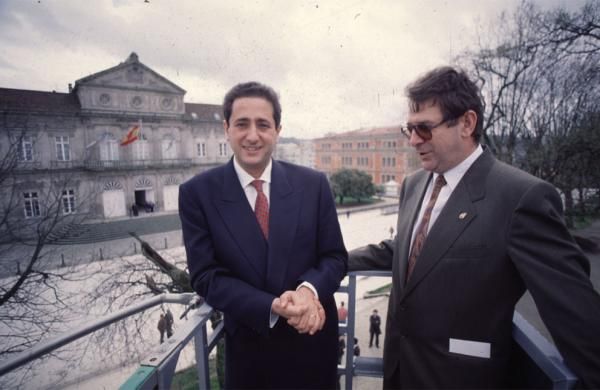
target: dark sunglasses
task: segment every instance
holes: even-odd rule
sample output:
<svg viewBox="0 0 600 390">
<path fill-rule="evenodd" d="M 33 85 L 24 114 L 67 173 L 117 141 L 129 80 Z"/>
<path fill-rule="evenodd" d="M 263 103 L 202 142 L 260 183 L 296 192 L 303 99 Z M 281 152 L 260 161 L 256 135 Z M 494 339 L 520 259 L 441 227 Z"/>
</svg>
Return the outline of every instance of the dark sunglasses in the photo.
<svg viewBox="0 0 600 390">
<path fill-rule="evenodd" d="M 432 130 L 444 124 L 449 121 L 457 119 L 458 118 L 447 118 L 436 124 L 432 125 L 425 123 L 418 123 L 414 124 L 408 123 L 404 126 L 400 127 L 402 132 L 409 140 L 412 133 L 416 132 L 419 137 L 425 141 L 432 140 Z"/>
</svg>

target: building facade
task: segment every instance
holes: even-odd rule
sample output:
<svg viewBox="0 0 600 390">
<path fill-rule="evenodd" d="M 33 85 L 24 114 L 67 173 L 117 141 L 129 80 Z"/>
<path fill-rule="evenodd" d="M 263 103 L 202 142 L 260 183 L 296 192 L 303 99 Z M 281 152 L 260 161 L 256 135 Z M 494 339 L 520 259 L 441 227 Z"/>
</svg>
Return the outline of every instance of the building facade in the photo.
<svg viewBox="0 0 600 390">
<path fill-rule="evenodd" d="M 276 159 L 281 160 L 315 169 L 315 145 L 313 140 L 288 139 L 281 137 L 278 140 L 273 157 Z"/>
<path fill-rule="evenodd" d="M 113 67 L 77 80 L 68 93 L 46 92 L 0 88 L 0 111 L 2 115 L 0 126 L 0 154 L 6 162 L 12 152 L 17 162 L 10 169 L 10 179 L 2 190 L 3 205 L 10 199 L 24 218 L 42 218 L 50 194 L 56 194 L 62 213 L 84 213 L 94 218 L 112 219 L 137 213 L 161 210 L 178 210 L 178 186 L 193 175 L 226 162 L 232 155 L 222 127 L 222 110 L 220 105 L 185 103 L 184 98 L 186 91 L 140 62 L 137 54 L 133 53 L 124 62 Z M 128 135 L 135 141 L 122 146 Z"/>
<path fill-rule="evenodd" d="M 315 140 L 315 168 L 330 175 L 343 168 L 356 169 L 363 171 L 370 175 L 377 186 L 392 181 L 400 183 L 406 175 L 416 170 L 419 166 L 417 157 L 398 127 L 379 127 L 377 128 L 363 129 L 342 133 L 329 135 Z"/>
</svg>

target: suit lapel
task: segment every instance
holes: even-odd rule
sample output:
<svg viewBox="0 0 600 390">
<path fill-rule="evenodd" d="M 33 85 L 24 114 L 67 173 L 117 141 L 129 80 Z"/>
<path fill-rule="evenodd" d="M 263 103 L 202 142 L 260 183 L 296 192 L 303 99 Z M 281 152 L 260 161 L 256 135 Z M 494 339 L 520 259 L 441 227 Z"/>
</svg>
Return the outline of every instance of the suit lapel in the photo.
<svg viewBox="0 0 600 390">
<path fill-rule="evenodd" d="M 417 261 L 412 275 L 405 288 L 404 295 L 409 294 L 443 257 L 446 252 L 467 227 L 477 216 L 476 208 L 473 203 L 485 197 L 485 179 L 494 161 L 493 157 L 486 148 L 482 155 L 477 159 L 461 179 L 429 232 L 425 243 Z M 408 258 L 407 252 L 404 259 Z"/>
<path fill-rule="evenodd" d="M 221 196 L 216 202 L 216 206 L 229 232 L 250 265 L 254 269 L 261 280 L 264 279 L 266 263 L 266 243 L 255 215 L 241 186 L 233 165 L 233 159 L 224 168 L 223 184 Z"/>
<path fill-rule="evenodd" d="M 297 228 L 299 215 L 302 210 L 302 191 L 292 187 L 288 179 L 287 173 L 283 165 L 273 159 L 270 195 L 269 220 L 269 251 L 267 263 L 267 279 L 266 277 L 267 290 L 275 294 L 279 294 L 283 286 L 291 253 L 293 246 L 293 242 Z"/>
<path fill-rule="evenodd" d="M 476 211 L 464 187 L 460 182 L 453 192 L 436 221 L 430 230 L 422 250 L 418 258 L 413 272 L 406 286 L 405 294 L 408 294 L 430 271 L 442 258 L 444 254 L 469 224 L 476 216 Z M 466 216 L 462 220 L 459 216 L 465 212 Z"/>
</svg>

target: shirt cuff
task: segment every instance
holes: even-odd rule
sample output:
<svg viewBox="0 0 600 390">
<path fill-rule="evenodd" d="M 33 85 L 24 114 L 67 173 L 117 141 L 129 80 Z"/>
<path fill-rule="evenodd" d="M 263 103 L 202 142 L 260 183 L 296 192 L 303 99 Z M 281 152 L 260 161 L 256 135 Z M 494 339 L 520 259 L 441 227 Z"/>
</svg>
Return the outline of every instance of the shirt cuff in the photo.
<svg viewBox="0 0 600 390">
<path fill-rule="evenodd" d="M 296 289 L 297 290 L 302 287 L 306 287 L 310 289 L 314 294 L 317 300 L 319 299 L 318 293 L 315 287 L 310 283 L 306 281 L 302 282 Z"/>
<path fill-rule="evenodd" d="M 270 312 L 269 323 L 269 327 L 272 329 L 276 324 L 280 316 L 272 311 L 272 308 Z"/>
</svg>

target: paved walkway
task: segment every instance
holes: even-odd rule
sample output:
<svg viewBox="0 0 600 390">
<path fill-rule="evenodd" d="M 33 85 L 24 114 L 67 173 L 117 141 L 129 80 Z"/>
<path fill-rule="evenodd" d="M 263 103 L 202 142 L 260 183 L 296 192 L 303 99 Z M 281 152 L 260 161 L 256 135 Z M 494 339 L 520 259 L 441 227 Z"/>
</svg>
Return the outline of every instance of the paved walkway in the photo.
<svg viewBox="0 0 600 390">
<path fill-rule="evenodd" d="M 148 213 L 141 212 L 139 216 L 133 217 L 126 217 L 118 219 L 102 221 L 97 220 L 82 224 L 71 230 L 67 229 L 64 236 L 54 241 L 53 245 L 69 245 L 88 244 L 121 239 L 130 237 L 129 232 L 134 232 L 140 236 L 181 230 L 181 224 L 177 211 L 172 212 Z M 397 198 L 385 198 L 380 202 L 363 206 L 345 207 L 338 208 L 338 215 L 344 215 L 348 218 L 356 213 L 361 212 L 384 208 L 388 209 L 393 208 L 397 205 Z"/>
<path fill-rule="evenodd" d="M 133 231 L 157 250 L 183 246 L 180 220 L 177 213 L 158 213 L 142 214 L 137 217 L 130 217 L 109 221 L 95 221 L 79 226 L 64 238 L 55 241 L 53 245 L 47 245 L 43 248 L 44 262 L 43 267 L 47 269 L 80 264 L 95 261 L 121 257 L 138 253 L 140 249 L 139 243 L 128 234 Z M 381 203 L 354 208 L 347 215 L 347 210 L 338 211 L 339 219 L 346 247 L 350 250 L 372 242 L 378 242 L 390 236 L 390 227 L 396 227 L 397 213 L 382 212 L 380 208 L 395 207 L 398 199 L 387 199 Z M 33 248 L 25 246 L 16 247 L 12 246 L 5 252 L 0 246 L 0 277 L 13 276 L 17 271 L 16 259 L 28 258 Z"/>
</svg>

